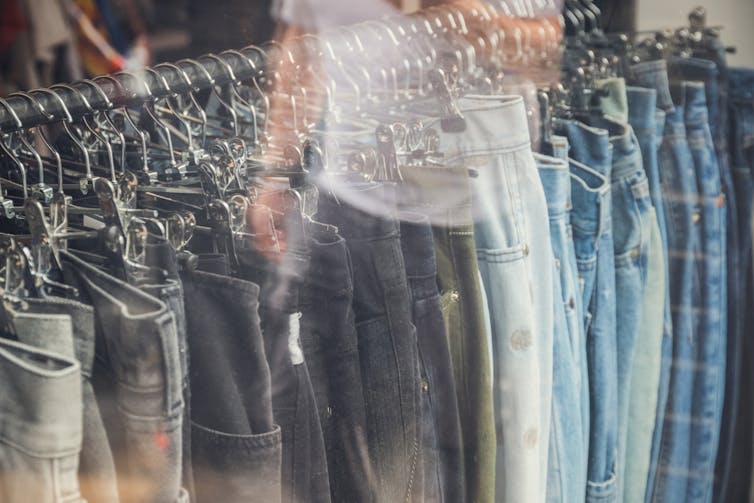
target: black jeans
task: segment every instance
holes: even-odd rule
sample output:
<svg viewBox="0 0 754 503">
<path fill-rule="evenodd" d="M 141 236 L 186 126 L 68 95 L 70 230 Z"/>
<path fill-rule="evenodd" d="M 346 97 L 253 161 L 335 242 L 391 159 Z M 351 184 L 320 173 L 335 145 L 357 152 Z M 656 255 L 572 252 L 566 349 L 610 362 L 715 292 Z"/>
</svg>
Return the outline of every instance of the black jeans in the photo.
<svg viewBox="0 0 754 503">
<path fill-rule="evenodd" d="M 285 215 L 285 251 L 266 258 L 249 250 L 239 253 L 242 277 L 260 284 L 260 316 L 266 354 L 272 377 L 272 394 L 273 416 L 282 433 L 282 494 L 284 503 L 329 503 L 331 499 L 324 441 L 311 381 L 300 342 L 302 317 L 299 304 L 299 292 L 309 259 L 302 230 L 299 213 L 289 212 Z"/>
<path fill-rule="evenodd" d="M 309 230 L 310 267 L 301 292 L 301 341 L 313 387 L 325 443 L 332 501 L 337 502 L 374 502 L 375 495 L 368 481 L 373 480 L 367 447 L 366 418 L 356 331 L 352 306 L 353 294 L 351 259 L 344 239 L 333 231 L 328 232 L 312 226 Z"/>
<path fill-rule="evenodd" d="M 361 207 L 380 209 L 385 212 L 374 214 L 330 197 L 321 198 L 317 218 L 322 222 L 336 226 L 346 241 L 352 259 L 354 292 L 353 304 L 366 412 L 368 446 L 376 479 L 374 483 L 380 502 L 399 502 L 421 500 L 421 484 L 416 482 L 421 473 L 419 417 L 419 382 L 417 374 L 417 347 L 415 330 L 411 322 L 408 288 L 400 242 L 399 228 L 395 215 L 394 187 L 390 185 L 367 184 L 352 186 L 355 199 L 366 204 Z"/>
<path fill-rule="evenodd" d="M 456 388 L 437 281 L 437 269 L 432 228 L 428 216 L 402 211 L 399 215 L 400 220 L 401 242 L 406 269 L 412 310 L 412 317 L 417 333 L 421 380 L 422 444 L 422 453 L 424 468 L 424 496 L 426 501 L 450 503 L 462 502 L 465 498 L 465 488 L 460 419 L 456 394 Z"/>
<path fill-rule="evenodd" d="M 164 303 L 82 261 L 71 253 L 61 252 L 66 283 L 77 286 L 83 298 L 94 306 L 96 334 L 95 359 L 93 374 L 93 386 L 114 458 L 121 503 L 146 501 L 167 502 L 186 501 L 186 495 L 181 486 L 183 399 L 177 333 L 173 316 Z"/>
<path fill-rule="evenodd" d="M 259 286 L 249 282 L 203 271 L 182 273 L 186 313 L 186 324 L 190 366 L 192 430 L 191 441 L 196 503 L 264 501 L 275 503 L 281 501 L 281 438 L 280 429 L 273 423 L 269 367 L 267 363 L 258 315 Z"/>
</svg>

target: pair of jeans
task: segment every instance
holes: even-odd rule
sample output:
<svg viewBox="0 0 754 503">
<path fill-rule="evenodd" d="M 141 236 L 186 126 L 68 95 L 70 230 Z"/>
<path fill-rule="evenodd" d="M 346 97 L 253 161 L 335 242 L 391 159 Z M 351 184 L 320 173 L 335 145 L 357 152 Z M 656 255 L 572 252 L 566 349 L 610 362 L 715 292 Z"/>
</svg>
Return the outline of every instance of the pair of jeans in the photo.
<svg viewBox="0 0 754 503">
<path fill-rule="evenodd" d="M 694 363 L 697 370 L 693 384 L 691 418 L 693 426 L 690 442 L 689 479 L 687 494 L 687 501 L 710 501 L 712 497 L 713 474 L 718 445 L 725 387 L 726 345 L 727 341 L 726 256 L 726 201 L 721 189 L 720 173 L 715 150 L 709 128 L 704 84 L 700 82 L 683 82 L 682 87 L 684 95 L 687 137 L 693 160 L 697 180 L 700 211 L 700 257 L 696 269 L 700 289 L 697 307 L 697 336 L 694 344 L 696 353 Z"/>
<path fill-rule="evenodd" d="M 641 501 L 646 491 L 658 406 L 664 411 L 665 398 L 660 404 L 660 395 L 667 397 L 667 371 L 663 380 L 662 349 L 664 343 L 669 345 L 672 341 L 672 322 L 667 273 L 667 236 L 658 162 L 658 150 L 664 124 L 664 112 L 657 109 L 657 90 L 630 86 L 626 89 L 629 108 L 629 122 L 633 128 L 642 153 L 643 167 L 647 176 L 652 206 L 649 219 L 651 223 L 647 265 L 647 280 L 642 301 L 643 306 L 637 337 L 629 395 L 623 498 L 624 502 Z"/>
<path fill-rule="evenodd" d="M 63 316 L 44 316 L 43 323 L 21 323 L 16 327 L 20 340 L 27 335 L 49 337 L 40 330 L 59 329 L 58 347 L 65 350 L 64 354 L 39 348 L 36 344 L 29 344 L 0 338 L 0 377 L 3 383 L 2 404 L 3 417 L 2 444 L 0 451 L 0 498 L 4 501 L 32 501 L 46 503 L 82 503 L 77 475 L 82 438 L 82 405 L 80 364 L 74 359 L 70 318 Z"/>
<path fill-rule="evenodd" d="M 743 313 L 744 322 L 740 337 L 735 337 L 729 331 L 725 402 L 716 469 L 715 486 L 715 501 L 745 501 L 748 497 L 752 467 L 751 449 L 740 449 L 743 445 L 750 446 L 754 443 L 751 425 L 754 420 L 754 412 L 750 398 L 754 383 L 754 375 L 746 357 L 751 353 L 751 337 L 744 336 L 753 332 L 751 309 L 745 309 Z M 728 91 L 729 107 L 728 111 L 730 140 L 730 163 L 736 191 L 740 252 L 740 275 L 746 287 L 742 295 L 743 305 L 752 306 L 751 272 L 752 268 L 752 234 L 754 182 L 754 70 L 743 68 L 730 68 L 728 73 L 729 85 Z M 729 292 L 729 301 L 733 293 Z"/>
<path fill-rule="evenodd" d="M 551 242 L 553 254 L 553 311 L 554 315 L 553 348 L 553 393 L 551 427 L 549 445 L 547 502 L 578 501 L 583 499 L 587 479 L 589 419 L 588 379 L 586 372 L 586 346 L 583 319 L 583 298 L 581 294 L 570 218 L 571 204 L 571 184 L 567 160 L 539 155 L 534 155 L 547 202 Z M 567 140 L 558 137 L 553 143 Z"/>
<path fill-rule="evenodd" d="M 29 312 L 39 315 L 62 315 L 71 319 L 73 342 L 76 357 L 81 367 L 81 389 L 83 404 L 83 434 L 79 459 L 79 484 L 82 497 L 89 502 L 114 503 L 118 502 L 117 480 L 113 457 L 92 384 L 92 375 L 95 351 L 95 335 L 94 312 L 92 307 L 76 301 L 57 297 L 52 297 L 45 299 L 29 299 L 25 301 L 29 306 Z M 62 327 L 60 331 L 48 332 L 46 337 L 39 338 L 35 341 L 19 339 L 23 342 L 36 345 L 41 348 L 60 352 L 61 346 L 67 338 Z"/>
<path fill-rule="evenodd" d="M 285 250 L 273 256 L 265 257 L 250 251 L 239 252 L 240 272 L 242 277 L 260 286 L 260 297 L 259 313 L 266 354 L 271 376 L 273 417 L 282 434 L 282 498 L 285 503 L 330 502 L 329 477 L 323 435 L 313 389 L 301 344 L 301 308 L 299 304 L 299 294 L 303 277 L 308 267 L 309 253 L 305 243 L 300 211 L 285 213 Z"/>
<path fill-rule="evenodd" d="M 614 249 L 617 353 L 618 405 L 618 455 L 616 465 L 616 474 L 618 478 L 618 497 L 622 498 L 624 483 L 623 475 L 626 461 L 626 446 L 633 365 L 637 348 L 647 273 L 649 248 L 652 225 L 650 212 L 652 207 L 648 180 L 644 170 L 640 147 L 630 125 L 607 119 L 594 119 L 590 124 L 602 128 L 609 132 L 612 151 L 611 186 L 612 196 L 612 228 Z M 627 100 L 624 87 L 622 96 Z"/>
<path fill-rule="evenodd" d="M 401 243 L 408 281 L 413 323 L 416 327 L 421 381 L 421 421 L 424 494 L 425 501 L 444 503 L 464 501 L 465 495 L 460 419 L 456 395 L 456 389 L 437 282 L 437 270 L 432 229 L 427 216 L 402 210 L 398 215 L 400 221 Z"/>
<path fill-rule="evenodd" d="M 62 251 L 61 255 L 66 282 L 77 288 L 81 296 L 94 306 L 96 334 L 93 385 L 115 463 L 120 501 L 186 501 L 188 496 L 181 486 L 183 396 L 177 333 L 173 316 L 164 303 L 117 279 L 85 262 L 72 253 Z"/>
<path fill-rule="evenodd" d="M 310 264 L 301 293 L 301 342 L 311 380 L 324 439 L 332 501 L 374 501 L 373 488 L 369 482 L 374 480 L 368 452 L 365 409 L 357 340 L 352 303 L 353 297 L 352 266 L 345 240 L 333 229 L 327 230 L 315 225 L 308 229 L 309 238 Z"/>
<path fill-rule="evenodd" d="M 402 204 L 412 203 L 415 210 L 427 215 L 432 225 L 440 300 L 450 352 L 456 390 L 462 437 L 464 476 L 466 486 L 465 501 L 490 502 L 495 501 L 495 461 L 496 443 L 493 401 L 492 349 L 488 331 L 489 310 L 485 309 L 484 295 L 477 258 L 471 208 L 471 197 L 469 171 L 465 166 L 429 168 L 422 167 L 402 167 L 405 184 L 401 188 Z"/>
<path fill-rule="evenodd" d="M 197 503 L 222 501 L 237 502 L 259 499 L 272 502 L 281 502 L 281 431 L 273 422 L 270 376 L 258 315 L 259 287 L 253 283 L 202 270 L 188 270 L 181 273 L 186 311 L 186 328 L 190 362 L 192 458 Z M 199 268 L 223 271 L 223 262 L 216 257 L 200 257 Z"/>
<path fill-rule="evenodd" d="M 377 494 L 377 501 L 413 501 L 421 497 L 421 463 L 420 403 L 416 333 L 411 321 L 408 286 L 400 243 L 399 226 L 396 217 L 395 188 L 392 184 L 354 184 L 346 189 L 362 204 L 359 208 L 329 195 L 320 198 L 317 220 L 337 227 L 346 242 L 352 260 L 354 293 L 353 303 L 366 415 L 368 448 L 375 478 L 372 482 Z"/>
<path fill-rule="evenodd" d="M 573 203 L 572 224 L 579 272 L 584 283 L 584 299 L 587 340 L 587 353 L 590 387 L 590 437 L 587 493 L 587 500 L 604 499 L 613 500 L 617 498 L 618 403 L 618 367 L 616 325 L 616 280 L 612 212 L 612 196 L 595 198 L 605 185 L 609 191 L 613 166 L 610 136 L 607 130 L 571 120 L 559 120 L 556 124 L 556 131 L 567 138 L 570 146 Z"/>
<path fill-rule="evenodd" d="M 670 367 L 669 391 L 665 409 L 662 430 L 656 434 L 657 448 L 656 467 L 650 467 L 651 484 L 647 488 L 647 498 L 651 501 L 685 501 L 688 478 L 689 454 L 689 440 L 692 428 L 691 417 L 692 392 L 695 373 L 693 352 L 697 336 L 694 305 L 699 292 L 695 281 L 695 271 L 700 239 L 700 212 L 697 202 L 697 181 L 684 123 L 684 109 L 679 100 L 678 106 L 667 112 L 663 142 L 660 149 L 659 162 L 665 201 L 665 209 L 668 239 L 668 265 L 673 322 L 673 342 L 672 353 L 668 355 L 663 352 L 663 364 Z"/>
</svg>

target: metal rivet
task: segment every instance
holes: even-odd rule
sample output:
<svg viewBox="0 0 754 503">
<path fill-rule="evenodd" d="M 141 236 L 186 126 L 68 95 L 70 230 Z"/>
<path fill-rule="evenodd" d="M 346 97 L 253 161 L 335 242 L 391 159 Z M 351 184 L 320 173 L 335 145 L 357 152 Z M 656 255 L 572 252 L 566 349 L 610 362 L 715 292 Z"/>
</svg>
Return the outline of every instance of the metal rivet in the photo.
<svg viewBox="0 0 754 503">
<path fill-rule="evenodd" d="M 450 297 L 451 301 L 456 302 L 458 302 L 460 298 L 460 295 L 458 291 L 457 290 L 453 290 L 450 295 Z"/>
<path fill-rule="evenodd" d="M 428 394 L 429 392 L 429 384 L 426 380 L 422 380 L 421 386 L 423 394 Z"/>
<path fill-rule="evenodd" d="M 326 415 L 328 418 L 332 417 L 333 413 L 332 409 L 329 405 L 326 410 Z"/>
<path fill-rule="evenodd" d="M 555 265 L 557 269 L 560 269 L 561 267 L 561 263 L 560 259 L 555 258 Z"/>
<path fill-rule="evenodd" d="M 701 220 L 701 216 L 700 213 L 696 212 L 695 212 L 692 217 L 692 221 L 695 223 L 697 223 Z"/>
<path fill-rule="evenodd" d="M 631 257 L 632 259 L 636 259 L 639 257 L 640 253 L 640 249 L 637 247 L 631 251 Z"/>
<path fill-rule="evenodd" d="M 522 248 L 522 249 L 524 256 L 528 256 L 529 254 L 529 248 L 528 244 L 524 244 Z"/>
<path fill-rule="evenodd" d="M 575 309 L 575 300 L 572 296 L 569 300 L 568 304 L 570 309 Z"/>
</svg>

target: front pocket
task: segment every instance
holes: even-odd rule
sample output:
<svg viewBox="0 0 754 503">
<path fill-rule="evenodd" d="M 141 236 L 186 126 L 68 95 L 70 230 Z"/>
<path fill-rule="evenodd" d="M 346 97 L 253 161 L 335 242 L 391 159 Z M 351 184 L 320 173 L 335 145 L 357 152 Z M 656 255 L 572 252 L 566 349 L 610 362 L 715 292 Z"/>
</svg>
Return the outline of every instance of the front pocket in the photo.
<svg viewBox="0 0 754 503">
<path fill-rule="evenodd" d="M 280 428 L 276 426 L 274 430 L 262 434 L 242 435 L 228 434 L 209 429 L 192 422 L 191 426 L 192 458 L 196 491 L 196 503 L 206 503 L 246 501 L 260 501 L 277 503 L 281 502 L 281 482 L 282 440 Z"/>
</svg>

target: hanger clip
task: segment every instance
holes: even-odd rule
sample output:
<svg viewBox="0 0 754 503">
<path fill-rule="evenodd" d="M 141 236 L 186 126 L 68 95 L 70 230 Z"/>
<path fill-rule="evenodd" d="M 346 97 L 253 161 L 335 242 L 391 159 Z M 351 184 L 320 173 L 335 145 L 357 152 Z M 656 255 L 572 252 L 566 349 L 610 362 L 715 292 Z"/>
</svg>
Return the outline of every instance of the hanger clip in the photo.
<svg viewBox="0 0 754 503">
<path fill-rule="evenodd" d="M 466 122 L 458 107 L 452 94 L 449 85 L 445 72 L 442 69 L 436 68 L 429 72 L 429 77 L 435 96 L 440 103 L 442 112 L 441 125 L 443 131 L 449 133 L 459 133 L 466 130 Z"/>
</svg>

